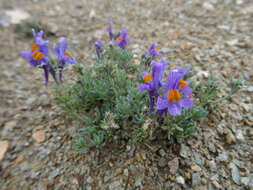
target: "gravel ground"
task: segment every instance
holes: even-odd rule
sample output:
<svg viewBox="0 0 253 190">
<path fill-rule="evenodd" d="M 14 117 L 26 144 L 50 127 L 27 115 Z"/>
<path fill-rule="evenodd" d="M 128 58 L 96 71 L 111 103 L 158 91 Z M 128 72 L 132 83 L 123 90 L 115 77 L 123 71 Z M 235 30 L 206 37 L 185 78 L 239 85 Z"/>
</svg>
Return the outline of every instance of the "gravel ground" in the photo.
<svg viewBox="0 0 253 190">
<path fill-rule="evenodd" d="M 145 0 L 95 0 L 91 1 L 83 0 L 76 1 L 66 0 L 0 0 L 0 28 L 1 32 L 0 69 L 0 190 L 20 189 L 25 190 L 99 189 L 104 190 L 138 189 L 153 190 L 176 189 L 230 189 L 234 190 L 243 189 L 253 189 L 253 95 L 253 4 L 251 0 L 175 0 L 171 1 Z M 230 100 L 221 104 L 217 111 L 201 122 L 198 131 L 194 136 L 176 144 L 167 142 L 147 145 L 128 144 L 113 145 L 102 150 L 91 150 L 88 154 L 81 155 L 72 150 L 71 144 L 76 131 L 80 127 L 78 123 L 67 118 L 57 106 L 53 104 L 51 85 L 44 87 L 41 72 L 32 68 L 18 55 L 19 51 L 29 47 L 31 41 L 14 32 L 14 27 L 6 17 L 6 11 L 18 8 L 24 11 L 33 19 L 37 19 L 45 25 L 51 33 L 50 40 L 54 41 L 60 36 L 68 36 L 79 62 L 83 64 L 89 64 L 92 60 L 93 51 L 92 44 L 95 39 L 106 38 L 100 30 L 108 19 L 112 18 L 116 29 L 124 27 L 129 29 L 131 44 L 129 48 L 133 50 L 136 56 L 143 52 L 151 42 L 157 42 L 170 61 L 171 66 L 191 64 L 197 72 L 200 78 L 210 74 L 218 77 L 226 88 L 228 77 L 232 75 L 244 80 L 245 88 Z M 72 81 L 71 68 L 66 80 Z M 5 153 L 1 159 L 1 151 Z"/>
</svg>

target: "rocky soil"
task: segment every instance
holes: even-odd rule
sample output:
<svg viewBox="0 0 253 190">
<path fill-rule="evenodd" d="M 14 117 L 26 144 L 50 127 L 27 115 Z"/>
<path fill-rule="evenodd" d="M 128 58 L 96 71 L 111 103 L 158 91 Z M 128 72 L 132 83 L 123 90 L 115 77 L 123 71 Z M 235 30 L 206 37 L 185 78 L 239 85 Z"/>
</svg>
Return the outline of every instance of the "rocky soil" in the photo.
<svg viewBox="0 0 253 190">
<path fill-rule="evenodd" d="M 68 0 L 0 0 L 0 39 L 1 43 L 0 56 L 0 190 L 7 190 L 21 189 L 26 190 L 67 190 L 82 189 L 91 190 L 95 189 L 108 190 L 138 189 L 153 190 L 176 189 L 227 189 L 231 190 L 246 189 L 253 189 L 253 46 L 253 4 L 251 0 L 175 0 L 171 1 L 161 0 L 95 0 L 91 1 L 85 0 L 74 1 Z M 43 77 L 41 71 L 30 67 L 18 54 L 20 50 L 29 48 L 31 41 L 15 31 L 15 24 L 23 22 L 27 19 L 37 19 L 45 26 L 50 33 L 49 39 L 54 42 L 60 36 L 67 36 L 72 45 L 77 58 L 81 64 L 90 64 L 94 55 L 93 41 L 97 39 L 106 39 L 102 31 L 104 24 L 109 18 L 113 20 L 116 30 L 122 27 L 128 28 L 131 41 L 129 48 L 133 50 L 136 61 L 145 50 L 151 42 L 157 42 L 170 61 L 170 66 L 192 64 L 199 78 L 203 80 L 208 75 L 213 75 L 219 78 L 225 90 L 229 76 L 233 75 L 244 81 L 244 89 L 230 100 L 221 104 L 218 110 L 202 121 L 195 135 L 178 143 L 167 142 L 163 144 L 157 143 L 143 145 L 131 144 L 108 147 L 102 150 L 91 150 L 85 154 L 79 154 L 72 149 L 73 138 L 80 127 L 80 124 L 67 118 L 63 112 L 54 104 L 51 87 L 52 83 L 46 88 L 43 84 Z M 72 69 L 64 80 L 72 81 Z"/>
</svg>

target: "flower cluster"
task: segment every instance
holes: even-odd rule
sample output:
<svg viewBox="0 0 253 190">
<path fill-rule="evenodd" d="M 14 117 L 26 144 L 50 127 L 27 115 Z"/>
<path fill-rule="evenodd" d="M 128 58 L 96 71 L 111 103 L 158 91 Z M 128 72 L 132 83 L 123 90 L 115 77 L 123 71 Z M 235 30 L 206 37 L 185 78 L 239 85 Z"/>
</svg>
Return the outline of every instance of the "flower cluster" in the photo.
<svg viewBox="0 0 253 190">
<path fill-rule="evenodd" d="M 144 82 L 144 84 L 142 84 L 139 86 L 139 90 L 142 92 L 147 91 L 149 95 L 150 99 L 150 108 L 149 112 L 152 113 L 154 110 L 154 106 L 158 96 L 158 90 L 162 85 L 162 81 L 161 81 L 163 77 L 164 71 L 167 65 L 167 61 L 163 60 L 159 61 L 152 61 L 152 71 L 151 73 L 147 72 L 143 72 L 142 74 L 142 78 Z"/>
<path fill-rule="evenodd" d="M 156 57 L 164 55 L 158 50 L 157 45 L 156 43 L 152 43 L 149 48 L 145 55 L 152 60 L 154 60 Z"/>
<path fill-rule="evenodd" d="M 116 140 L 134 142 L 143 142 L 147 140 L 152 141 L 155 139 L 180 139 L 188 137 L 196 131 L 197 125 L 202 118 L 207 116 L 209 112 L 221 101 L 229 98 L 240 89 L 241 82 L 233 79 L 229 85 L 232 91 L 227 96 L 219 97 L 219 86 L 216 80 L 212 77 L 197 83 L 190 84 L 187 75 L 191 69 L 190 67 L 178 67 L 166 71 L 169 64 L 162 52 L 160 52 L 156 43 L 151 44 L 141 57 L 140 64 L 135 64 L 136 60 L 133 61 L 134 55 L 127 47 L 129 43 L 128 36 L 128 30 L 122 28 L 118 33 L 114 33 L 112 21 L 106 25 L 104 30 L 109 36 L 109 43 L 99 41 L 95 41 L 94 45 L 97 57 L 94 64 L 87 67 L 83 66 L 79 66 L 76 70 L 76 80 L 70 85 L 64 85 L 56 88 L 55 102 L 72 117 L 84 124 L 85 128 L 81 129 L 78 135 L 74 146 L 77 151 L 85 152 L 87 148 L 94 147 L 98 148 L 103 146 L 107 143 L 111 143 Z M 65 67 L 69 65 L 77 62 L 72 53 L 68 49 L 68 44 L 66 38 L 61 37 L 58 42 L 51 48 L 54 56 L 50 56 L 48 41 L 43 39 L 43 31 L 37 32 L 33 31 L 34 41 L 29 51 L 21 51 L 20 53 L 28 62 L 31 66 L 43 69 L 47 85 L 50 73 L 57 84 L 62 81 L 62 73 Z M 141 73 L 142 83 L 135 79 L 135 73 Z M 191 97 L 194 88 L 194 102 Z M 146 106 L 149 104 L 148 115 Z"/>
<path fill-rule="evenodd" d="M 183 69 L 180 67 L 174 70 L 169 71 L 167 81 L 163 82 L 164 71 L 168 63 L 164 60 L 158 61 L 153 60 L 151 63 L 152 67 L 152 73 L 146 72 L 142 72 L 142 77 L 144 84 L 139 85 L 139 91 L 143 92 L 146 91 L 148 92 L 150 101 L 149 109 L 149 113 L 154 112 L 156 106 L 158 114 L 158 120 L 160 120 L 163 115 L 167 115 L 169 112 L 173 116 L 180 115 L 182 109 L 189 108 L 193 107 L 193 100 L 188 96 L 193 92 L 189 85 L 189 81 L 184 81 L 184 76 L 190 71 L 190 67 Z M 151 54 L 152 50 L 148 50 L 149 54 L 154 56 L 156 53 Z M 163 89 L 163 93 L 161 96 L 159 93 L 161 88 Z"/>
<path fill-rule="evenodd" d="M 113 25 L 111 21 L 109 21 L 107 25 L 105 27 L 104 32 L 108 33 L 109 37 L 109 38 L 113 43 L 115 45 L 122 49 L 125 49 L 126 47 L 130 42 L 127 37 L 128 33 L 128 30 L 126 29 L 121 29 L 120 32 L 115 35 L 113 32 Z M 100 58 L 101 58 L 102 54 L 102 48 L 103 46 L 101 41 L 97 40 L 94 44 L 96 51 L 97 57 Z"/>
<path fill-rule="evenodd" d="M 64 37 L 60 38 L 58 44 L 54 46 L 54 51 L 55 55 L 57 58 L 57 65 L 54 65 L 52 59 L 49 54 L 49 50 L 48 41 L 44 40 L 43 37 L 44 32 L 42 31 L 36 33 L 35 30 L 32 30 L 33 35 L 35 40 L 31 47 L 30 51 L 21 51 L 20 53 L 28 62 L 31 66 L 36 67 L 42 68 L 44 71 L 45 78 L 45 82 L 47 85 L 49 78 L 49 73 L 51 73 L 55 81 L 58 82 L 56 74 L 57 70 L 59 71 L 59 80 L 62 81 L 62 71 L 67 65 L 76 63 L 76 61 L 71 52 L 67 50 L 67 45 L 68 47 L 67 41 Z"/>
</svg>

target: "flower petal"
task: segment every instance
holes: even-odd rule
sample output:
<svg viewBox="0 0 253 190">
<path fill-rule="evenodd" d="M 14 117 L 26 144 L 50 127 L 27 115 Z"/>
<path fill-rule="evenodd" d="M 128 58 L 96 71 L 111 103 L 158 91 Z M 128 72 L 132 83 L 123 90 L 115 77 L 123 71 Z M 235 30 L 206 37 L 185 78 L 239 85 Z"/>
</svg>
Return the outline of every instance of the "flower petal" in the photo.
<svg viewBox="0 0 253 190">
<path fill-rule="evenodd" d="M 168 109 L 169 113 L 173 116 L 180 115 L 181 113 L 181 108 L 179 104 L 180 103 L 169 103 L 168 105 Z"/>
<path fill-rule="evenodd" d="M 142 75 L 142 80 L 144 80 L 144 77 L 149 73 L 147 72 L 142 72 L 141 77 Z"/>
<path fill-rule="evenodd" d="M 184 74 L 185 75 L 190 71 L 191 67 L 189 66 L 188 66 L 184 69 L 180 67 L 177 67 L 178 72 L 180 72 L 184 78 Z"/>
<path fill-rule="evenodd" d="M 191 108 L 192 107 L 194 103 L 192 99 L 186 96 L 182 98 L 179 103 L 182 108 Z"/>
<path fill-rule="evenodd" d="M 153 79 L 152 84 L 152 88 L 156 90 L 160 87 L 162 78 L 163 78 L 164 70 L 167 64 L 167 61 L 163 60 L 161 61 L 152 61 L 152 75 Z"/>
<path fill-rule="evenodd" d="M 66 50 L 68 46 L 66 38 L 62 37 L 59 39 L 59 47 L 60 55 L 63 56 L 64 56 Z"/>
<path fill-rule="evenodd" d="M 64 56 L 65 63 L 68 64 L 75 64 L 76 63 L 76 59 L 70 56 Z"/>
<path fill-rule="evenodd" d="M 138 90 L 141 92 L 143 92 L 147 90 L 148 92 L 150 89 L 150 85 L 148 84 L 141 84 L 140 86 L 139 84 Z"/>
<path fill-rule="evenodd" d="M 55 45 L 54 48 L 55 55 L 59 58 L 60 56 L 60 51 L 59 46 Z"/>
<path fill-rule="evenodd" d="M 180 72 L 173 70 L 169 72 L 168 76 L 168 80 L 166 84 L 164 85 L 163 86 L 165 90 L 166 93 L 169 89 L 179 89 L 179 81 L 182 77 L 181 78 L 182 74 Z"/>
<path fill-rule="evenodd" d="M 30 59 L 32 52 L 30 51 L 20 51 L 20 55 L 21 55 L 28 61 L 30 61 Z"/>
<path fill-rule="evenodd" d="M 157 109 L 159 110 L 163 110 L 167 108 L 168 108 L 169 103 L 168 102 L 167 100 L 162 98 L 158 97 L 157 104 Z"/>
<path fill-rule="evenodd" d="M 192 93 L 192 88 L 188 86 L 185 87 L 179 91 L 181 92 L 185 95 L 188 95 Z"/>
</svg>

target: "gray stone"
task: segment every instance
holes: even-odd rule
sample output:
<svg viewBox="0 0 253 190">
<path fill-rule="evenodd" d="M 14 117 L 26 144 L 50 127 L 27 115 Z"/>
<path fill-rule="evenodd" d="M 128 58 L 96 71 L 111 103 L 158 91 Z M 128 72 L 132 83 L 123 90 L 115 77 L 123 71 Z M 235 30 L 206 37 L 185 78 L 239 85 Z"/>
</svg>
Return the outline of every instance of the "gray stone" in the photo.
<svg viewBox="0 0 253 190">
<path fill-rule="evenodd" d="M 238 185 L 240 185 L 241 182 L 239 169 L 237 167 L 233 162 L 231 162 L 228 167 L 231 169 L 231 173 L 233 181 Z"/>
<path fill-rule="evenodd" d="M 230 26 L 226 25 L 218 25 L 219 30 L 220 29 L 229 31 L 231 29 Z"/>
<path fill-rule="evenodd" d="M 246 186 L 248 186 L 250 181 L 250 178 L 248 177 L 241 177 L 241 183 Z"/>
<path fill-rule="evenodd" d="M 5 169 L 10 166 L 10 162 L 8 161 L 1 161 L 1 165 L 2 169 Z"/>
<path fill-rule="evenodd" d="M 138 187 L 142 185 L 142 179 L 139 175 L 136 180 L 134 185 L 136 186 L 134 187 Z"/>
<path fill-rule="evenodd" d="M 161 158 L 158 163 L 159 166 L 161 167 L 165 167 L 167 164 L 167 160 L 165 158 Z"/>
<path fill-rule="evenodd" d="M 228 154 L 225 152 L 223 152 L 219 154 L 217 158 L 217 160 L 223 162 L 228 160 Z"/>
<path fill-rule="evenodd" d="M 251 188 L 253 188 L 253 174 L 252 174 L 247 178 L 249 178 L 249 182 L 247 179 L 246 181 L 248 181 L 248 186 Z M 245 178 L 244 181 L 245 182 Z"/>
<path fill-rule="evenodd" d="M 6 123 L 5 123 L 4 127 L 2 131 L 2 136 L 6 136 L 10 134 L 13 130 L 16 126 L 17 128 L 17 121 L 13 120 L 11 121 L 10 121 Z"/>
<path fill-rule="evenodd" d="M 206 184 L 207 183 L 207 179 L 203 178 L 202 177 L 201 182 L 202 184 Z"/>
<path fill-rule="evenodd" d="M 236 139 L 231 131 L 229 130 L 226 136 L 226 141 L 228 144 L 232 144 L 236 142 Z"/>
<path fill-rule="evenodd" d="M 195 172 L 200 172 L 202 170 L 201 167 L 197 166 L 199 165 L 194 165 L 190 167 L 192 168 L 191 169 Z"/>
<path fill-rule="evenodd" d="M 93 181 L 93 178 L 89 176 L 87 179 L 87 183 L 89 184 L 93 183 L 94 179 Z"/>
<path fill-rule="evenodd" d="M 159 153 L 163 158 L 166 154 L 166 153 L 163 149 L 161 149 L 160 148 Z"/>
<path fill-rule="evenodd" d="M 92 20 L 94 20 L 96 16 L 96 13 L 94 9 L 91 9 L 89 13 L 89 18 Z"/>
<path fill-rule="evenodd" d="M 114 175 L 112 171 L 106 171 L 105 174 L 104 178 L 104 182 L 108 182 Z"/>
<path fill-rule="evenodd" d="M 38 100 L 39 104 L 45 105 L 49 104 L 49 99 L 47 95 L 45 94 L 44 94 L 40 96 Z"/>
<path fill-rule="evenodd" d="M 212 4 L 208 2 L 204 2 L 202 6 L 204 7 L 202 8 L 205 8 L 207 10 L 214 10 L 215 9 L 213 5 Z"/>
<path fill-rule="evenodd" d="M 253 86 L 248 86 L 247 91 L 249 92 L 253 92 Z"/>
<path fill-rule="evenodd" d="M 161 48 L 161 52 L 166 53 L 172 52 L 174 51 L 170 48 Z"/>
<path fill-rule="evenodd" d="M 209 161 L 208 164 L 209 167 L 212 172 L 214 172 L 218 169 L 217 168 L 215 161 L 211 160 L 213 161 Z"/>
<path fill-rule="evenodd" d="M 210 177 L 211 182 L 212 181 L 216 180 L 216 182 L 219 178 L 219 176 L 220 175 L 216 174 Z"/>
<path fill-rule="evenodd" d="M 189 147 L 183 144 L 181 144 L 180 152 L 180 156 L 185 157 L 183 158 L 188 158 L 190 154 L 190 150 Z"/>
<path fill-rule="evenodd" d="M 195 152 L 194 151 L 194 155 L 193 153 L 195 163 L 199 165 L 203 165 L 205 160 L 202 156 Z"/>
<path fill-rule="evenodd" d="M 20 170 L 23 171 L 28 171 L 30 168 L 30 166 L 28 162 L 26 161 L 25 161 L 21 163 L 20 166 Z"/>
<path fill-rule="evenodd" d="M 123 174 L 128 177 L 129 173 L 127 167 L 125 170 L 124 168 Z"/>
<path fill-rule="evenodd" d="M 245 139 L 243 135 L 242 130 L 238 129 L 240 130 L 237 130 L 236 135 L 236 139 L 240 141 L 244 141 Z"/>
<path fill-rule="evenodd" d="M 58 168 L 56 169 L 49 174 L 48 179 L 52 179 L 59 175 L 60 174 L 60 170 Z"/>
<path fill-rule="evenodd" d="M 193 173 L 192 176 L 192 186 L 196 186 L 200 184 L 201 182 L 200 173 Z"/>
<path fill-rule="evenodd" d="M 36 100 L 37 102 L 37 97 L 33 96 L 30 96 L 26 101 L 27 106 L 28 105 L 32 105 L 35 104 Z"/>
<path fill-rule="evenodd" d="M 21 9 L 10 9 L 12 10 L 7 10 L 5 13 L 5 14 L 8 19 L 11 25 L 12 24 L 19 24 L 23 21 L 28 19 L 29 17 L 30 19 L 30 14 L 27 12 Z"/>
<path fill-rule="evenodd" d="M 109 189 L 112 190 L 119 190 L 123 189 L 121 186 L 122 183 L 119 181 L 115 181 L 109 185 Z"/>
<path fill-rule="evenodd" d="M 209 143 L 208 146 L 209 151 L 213 153 L 217 152 L 216 151 L 216 149 L 213 143 Z"/>
<path fill-rule="evenodd" d="M 184 185 L 185 184 L 185 180 L 182 176 L 178 176 L 176 179 L 177 183 Z"/>
<path fill-rule="evenodd" d="M 175 174 L 176 174 L 177 171 L 179 167 L 179 162 L 178 158 L 174 158 L 174 159 L 168 162 L 168 165 L 170 173 Z"/>
<path fill-rule="evenodd" d="M 225 43 L 230 46 L 234 46 L 234 45 L 238 44 L 238 39 L 232 39 L 234 40 L 230 40 Z"/>
<path fill-rule="evenodd" d="M 128 152 L 129 156 L 134 157 L 135 152 L 136 148 L 133 144 L 132 148 L 130 145 L 129 148 L 130 146 L 129 154 Z M 128 147 L 127 148 L 128 150 Z"/>
<path fill-rule="evenodd" d="M 39 171 L 35 172 L 37 171 L 31 171 L 30 174 L 30 178 L 34 179 L 37 178 L 40 173 Z"/>
<path fill-rule="evenodd" d="M 130 165 L 130 167 L 129 168 L 132 173 L 138 173 L 139 172 L 138 168 L 134 165 Z"/>
</svg>

